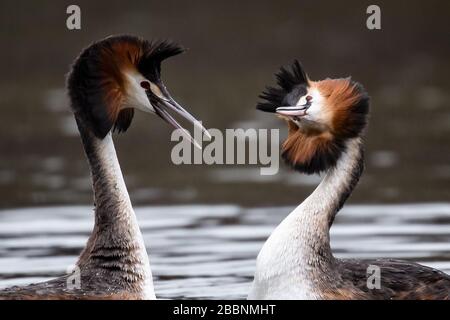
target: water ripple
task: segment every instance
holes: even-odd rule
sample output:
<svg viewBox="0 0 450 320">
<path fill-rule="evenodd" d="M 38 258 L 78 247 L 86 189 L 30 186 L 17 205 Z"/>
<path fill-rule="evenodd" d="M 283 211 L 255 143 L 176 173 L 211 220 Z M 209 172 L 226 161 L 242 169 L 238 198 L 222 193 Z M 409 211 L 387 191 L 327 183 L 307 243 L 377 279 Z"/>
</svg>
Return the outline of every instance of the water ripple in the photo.
<svg viewBox="0 0 450 320">
<path fill-rule="evenodd" d="M 257 208 L 244 208 L 233 205 L 185 205 L 181 206 L 166 206 L 138 207 L 136 211 L 151 260 L 157 294 L 159 298 L 234 299 L 244 298 L 247 294 L 255 266 L 255 258 L 263 243 L 273 229 L 293 208 L 289 207 Z M 340 213 L 331 233 L 333 250 L 339 258 L 372 258 L 385 257 L 412 260 L 450 272 L 450 204 L 444 203 L 428 204 L 382 205 L 358 205 L 348 206 Z M 93 224 L 93 208 L 84 206 L 18 209 L 0 211 L 0 287 L 25 284 L 49 279 L 65 272 L 67 268 L 75 262 L 79 251 L 83 248 Z"/>
</svg>

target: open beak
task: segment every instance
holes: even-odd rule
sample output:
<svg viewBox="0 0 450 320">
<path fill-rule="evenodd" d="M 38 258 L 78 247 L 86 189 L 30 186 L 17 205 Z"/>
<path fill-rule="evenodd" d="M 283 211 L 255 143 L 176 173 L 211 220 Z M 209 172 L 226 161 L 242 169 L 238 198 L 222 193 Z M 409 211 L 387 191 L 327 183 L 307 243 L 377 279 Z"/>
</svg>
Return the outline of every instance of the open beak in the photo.
<svg viewBox="0 0 450 320">
<path fill-rule="evenodd" d="M 191 123 L 197 128 L 201 130 L 209 139 L 211 136 L 205 127 L 195 118 L 187 111 L 176 102 L 170 95 L 164 87 L 160 88 L 161 94 L 157 95 L 150 90 L 147 90 L 147 95 L 152 105 L 155 109 L 156 113 L 160 117 L 175 128 L 180 130 L 197 148 L 201 149 L 200 145 L 191 135 L 188 130 L 182 127 L 171 115 L 168 111 L 174 112 L 178 114 L 187 120 Z"/>
</svg>

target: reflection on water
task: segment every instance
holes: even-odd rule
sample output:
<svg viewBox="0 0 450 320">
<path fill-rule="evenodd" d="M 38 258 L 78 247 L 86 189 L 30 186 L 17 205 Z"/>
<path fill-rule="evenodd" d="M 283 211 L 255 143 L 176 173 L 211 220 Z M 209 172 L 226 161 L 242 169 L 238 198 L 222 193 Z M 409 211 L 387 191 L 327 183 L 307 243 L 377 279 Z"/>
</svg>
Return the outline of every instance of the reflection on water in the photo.
<svg viewBox="0 0 450 320">
<path fill-rule="evenodd" d="M 254 270 L 256 256 L 263 243 L 273 229 L 293 207 L 245 208 L 232 205 L 187 205 L 183 206 L 139 207 L 136 211 L 151 260 L 157 294 L 159 298 L 182 298 L 239 299 L 246 297 Z M 389 205 L 356 205 L 344 207 L 332 229 L 332 247 L 337 257 L 368 258 L 384 257 L 414 260 L 450 273 L 450 204 L 431 204 Z M 0 210 L 0 287 L 46 280 L 64 273 L 67 268 L 75 262 L 78 254 L 83 247 L 92 227 L 93 220 L 91 207 L 82 206 Z"/>
</svg>

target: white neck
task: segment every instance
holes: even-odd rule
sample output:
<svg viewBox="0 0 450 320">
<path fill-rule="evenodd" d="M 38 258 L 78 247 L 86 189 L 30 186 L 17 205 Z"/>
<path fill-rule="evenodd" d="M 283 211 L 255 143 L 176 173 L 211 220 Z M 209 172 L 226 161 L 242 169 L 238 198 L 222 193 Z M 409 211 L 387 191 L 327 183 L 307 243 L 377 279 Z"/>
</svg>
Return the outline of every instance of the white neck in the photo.
<svg viewBox="0 0 450 320">
<path fill-rule="evenodd" d="M 142 298 L 155 298 L 151 271 L 148 257 L 145 246 L 123 177 L 110 132 L 103 140 L 96 137 L 77 120 L 85 151 L 90 165 L 93 184 L 95 207 L 95 223 L 93 231 L 84 250 L 79 258 L 78 265 L 87 272 L 100 272 L 111 278 L 115 283 L 119 283 L 117 290 L 129 290 L 142 293 Z M 128 282 L 122 279 L 133 279 Z"/>
<path fill-rule="evenodd" d="M 335 261 L 331 251 L 330 244 L 329 229 L 337 213 L 355 186 L 362 172 L 362 149 L 360 137 L 348 141 L 346 145 L 346 151 L 342 154 L 335 167 L 329 170 L 323 180 L 311 195 L 290 214 L 283 221 L 274 231 L 264 245 L 258 256 L 254 284 L 249 298 L 296 298 L 311 299 L 315 298 L 314 289 L 316 282 L 320 277 L 332 275 Z"/>
</svg>

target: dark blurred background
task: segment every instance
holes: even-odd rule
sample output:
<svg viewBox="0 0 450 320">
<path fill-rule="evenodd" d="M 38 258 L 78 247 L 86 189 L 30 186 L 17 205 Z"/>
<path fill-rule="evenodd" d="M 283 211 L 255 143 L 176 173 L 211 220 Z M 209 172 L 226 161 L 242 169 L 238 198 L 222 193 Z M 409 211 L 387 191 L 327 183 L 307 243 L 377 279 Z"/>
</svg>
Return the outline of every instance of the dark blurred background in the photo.
<svg viewBox="0 0 450 320">
<path fill-rule="evenodd" d="M 164 80 L 172 95 L 208 126 L 214 128 L 281 128 L 284 136 L 286 126 L 274 117 L 254 110 L 258 95 L 266 85 L 273 84 L 273 73 L 282 65 L 300 59 L 313 80 L 331 77 L 351 76 L 365 85 L 372 98 L 372 116 L 367 138 L 367 169 L 359 187 L 350 200 L 355 203 L 384 203 L 450 201 L 450 60 L 449 1 L 375 1 L 382 9 L 382 30 L 371 31 L 366 28 L 366 8 L 372 1 L 119 1 L 2 1 L 0 6 L 0 208 L 68 204 L 90 204 L 92 199 L 88 169 L 64 90 L 65 75 L 71 62 L 83 48 L 91 42 L 112 34 L 129 33 L 147 38 L 170 38 L 190 48 L 186 54 L 167 61 L 163 67 Z M 278 174 L 270 177 L 260 176 L 258 166 L 242 166 L 172 165 L 169 152 L 175 143 L 170 141 L 171 129 L 156 117 L 138 113 L 129 133 L 115 137 L 116 146 L 132 199 L 135 204 L 210 203 L 236 203 L 248 206 L 287 205 L 299 203 L 316 185 L 318 178 L 302 176 L 290 171 L 283 165 Z M 82 9 L 82 31 L 69 31 L 66 27 L 66 6 L 77 3 Z"/>
</svg>

